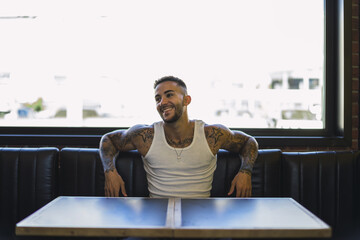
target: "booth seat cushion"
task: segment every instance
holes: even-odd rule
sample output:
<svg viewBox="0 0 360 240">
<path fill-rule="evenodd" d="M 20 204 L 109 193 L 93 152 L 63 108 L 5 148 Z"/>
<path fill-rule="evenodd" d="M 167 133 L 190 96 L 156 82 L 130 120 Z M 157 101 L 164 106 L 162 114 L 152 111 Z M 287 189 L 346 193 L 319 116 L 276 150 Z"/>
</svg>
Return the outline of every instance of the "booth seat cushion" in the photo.
<svg viewBox="0 0 360 240">
<path fill-rule="evenodd" d="M 6 240 L 14 237 L 14 230 L 15 224 L 55 198 L 57 190 L 56 187 L 57 186 L 56 179 L 58 163 L 58 148 L 0 148 L 0 230 L 0 237 L 6 236 Z"/>
<path fill-rule="evenodd" d="M 281 151 L 277 149 L 259 150 L 259 154 L 254 167 L 252 177 L 252 197 L 276 197 L 281 196 Z M 226 197 L 231 185 L 232 180 L 238 172 L 241 166 L 241 160 L 238 154 L 223 150 L 219 150 L 217 157 L 217 167 L 215 171 L 211 193 L 211 197 Z M 235 196 L 235 190 L 234 192 L 231 196 Z"/>
<path fill-rule="evenodd" d="M 282 183 L 284 196 L 291 197 L 300 203 L 332 227 L 336 237 L 341 234 L 341 239 L 346 239 L 346 235 L 348 234 L 353 236 L 355 232 L 360 226 L 356 226 L 356 214 L 359 210 L 359 202 L 355 202 L 357 197 L 355 188 L 359 188 L 359 184 L 356 184 L 358 171 L 356 171 L 359 153 L 348 151 L 344 152 L 327 151 L 323 152 L 283 152 L 283 179 Z"/>
<path fill-rule="evenodd" d="M 98 149 L 88 148 L 63 148 L 60 153 L 60 185 L 59 195 L 96 196 L 104 196 L 104 176 Z M 253 183 L 253 196 L 281 196 L 281 150 L 260 150 L 258 158 L 255 165 L 252 179 Z M 149 196 L 146 175 L 141 156 L 137 151 L 131 151 L 127 152 L 120 152 L 116 159 L 116 167 L 119 173 L 125 181 L 126 189 L 128 196 L 137 197 L 145 197 Z M 238 154 L 229 152 L 221 149 L 218 154 L 217 167 L 214 174 L 213 184 L 211 192 L 211 197 L 226 197 L 232 180 L 240 168 L 241 164 L 241 160 Z"/>
<path fill-rule="evenodd" d="M 104 176 L 102 164 L 100 158 L 98 149 L 94 148 L 64 148 L 60 150 L 59 189 L 59 196 L 104 196 Z"/>
</svg>

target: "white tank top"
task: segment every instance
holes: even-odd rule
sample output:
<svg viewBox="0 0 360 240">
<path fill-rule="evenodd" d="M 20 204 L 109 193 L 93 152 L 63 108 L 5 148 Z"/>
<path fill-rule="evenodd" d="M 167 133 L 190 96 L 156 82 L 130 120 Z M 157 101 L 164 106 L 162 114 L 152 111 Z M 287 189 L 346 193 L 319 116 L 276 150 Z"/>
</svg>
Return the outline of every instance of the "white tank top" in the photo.
<svg viewBox="0 0 360 240">
<path fill-rule="evenodd" d="M 174 148 L 167 143 L 164 132 L 163 122 L 154 123 L 154 138 L 149 150 L 143 160 L 145 170 L 147 174 L 148 186 L 150 197 L 169 197 L 192 198 L 199 198 L 210 197 L 210 191 L 212 187 L 213 175 L 216 168 L 216 162 L 217 156 L 213 154 L 206 140 L 204 129 L 204 122 L 195 119 L 194 135 L 192 143 L 188 146 L 184 148 Z M 180 159 L 177 158 L 180 154 Z"/>
</svg>

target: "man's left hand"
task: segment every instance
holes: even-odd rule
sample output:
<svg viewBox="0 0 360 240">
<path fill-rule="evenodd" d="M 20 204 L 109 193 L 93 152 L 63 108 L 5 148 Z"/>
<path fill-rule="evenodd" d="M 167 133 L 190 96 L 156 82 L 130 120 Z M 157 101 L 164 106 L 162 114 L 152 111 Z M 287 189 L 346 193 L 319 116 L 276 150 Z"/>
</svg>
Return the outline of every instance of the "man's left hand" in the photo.
<svg viewBox="0 0 360 240">
<path fill-rule="evenodd" d="M 240 171 L 234 178 L 231 184 L 230 191 L 229 189 L 228 195 L 231 195 L 234 191 L 236 187 L 236 197 L 251 197 L 252 192 L 251 175 L 248 173 L 242 172 Z"/>
</svg>

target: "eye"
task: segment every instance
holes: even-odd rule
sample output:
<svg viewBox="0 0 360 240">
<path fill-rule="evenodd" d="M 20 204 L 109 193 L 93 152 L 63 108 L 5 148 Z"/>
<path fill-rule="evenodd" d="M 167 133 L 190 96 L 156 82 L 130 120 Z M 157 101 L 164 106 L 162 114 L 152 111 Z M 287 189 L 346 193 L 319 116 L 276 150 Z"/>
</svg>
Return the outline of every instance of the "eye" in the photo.
<svg viewBox="0 0 360 240">
<path fill-rule="evenodd" d="M 166 96 L 167 97 L 169 98 L 173 96 L 173 93 L 167 93 Z"/>
<path fill-rule="evenodd" d="M 156 103 L 160 102 L 161 98 L 160 97 L 156 97 L 155 99 Z"/>
</svg>

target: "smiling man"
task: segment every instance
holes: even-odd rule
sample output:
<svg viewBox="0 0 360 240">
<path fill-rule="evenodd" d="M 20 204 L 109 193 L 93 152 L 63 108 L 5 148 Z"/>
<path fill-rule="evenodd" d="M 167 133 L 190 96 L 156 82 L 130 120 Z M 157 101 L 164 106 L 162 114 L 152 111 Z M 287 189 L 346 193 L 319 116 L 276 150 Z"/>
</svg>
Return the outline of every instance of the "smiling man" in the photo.
<svg viewBox="0 0 360 240">
<path fill-rule="evenodd" d="M 119 130 L 103 135 L 100 144 L 100 154 L 105 173 L 105 196 L 119 196 L 119 191 L 127 197 L 124 181 L 115 168 L 115 160 L 118 152 L 123 151 L 136 150 L 141 154 L 147 176 L 150 197 L 165 197 L 198 198 L 209 197 L 214 173 L 216 166 L 217 152 L 221 149 L 239 153 L 242 160 L 241 168 L 231 183 L 229 195 L 236 191 L 236 197 L 251 197 L 251 179 L 252 169 L 258 153 L 258 144 L 254 138 L 240 131 L 232 131 L 222 125 L 208 125 L 200 120 L 189 120 L 187 108 L 191 102 L 191 98 L 188 94 L 186 84 L 179 78 L 168 76 L 154 82 L 156 109 L 163 120 L 149 125 L 136 125 L 126 130 Z"/>
</svg>

